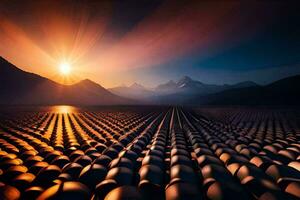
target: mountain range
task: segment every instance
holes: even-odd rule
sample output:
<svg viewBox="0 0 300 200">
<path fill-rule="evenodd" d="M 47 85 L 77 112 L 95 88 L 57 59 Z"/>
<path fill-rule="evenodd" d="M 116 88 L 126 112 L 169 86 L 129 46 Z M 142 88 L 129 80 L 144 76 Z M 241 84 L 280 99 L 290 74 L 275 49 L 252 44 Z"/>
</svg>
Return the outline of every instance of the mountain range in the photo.
<svg viewBox="0 0 300 200">
<path fill-rule="evenodd" d="M 172 80 L 171 80 L 166 83 L 159 85 L 155 88 L 155 91 L 159 93 L 164 95 L 169 94 L 179 94 L 177 93 L 184 94 L 195 94 L 204 95 L 218 92 L 223 91 L 228 89 L 239 88 L 254 86 L 257 86 L 257 84 L 253 82 L 250 81 L 242 82 L 235 84 L 231 85 L 225 84 L 226 85 L 206 84 L 201 82 L 193 79 L 187 76 L 184 76 L 176 82 Z"/>
<path fill-rule="evenodd" d="M 152 88 L 147 88 L 137 83 L 127 86 L 122 86 L 106 89 L 100 85 L 90 80 L 86 79 L 72 85 L 63 85 L 46 78 L 33 73 L 26 72 L 18 68 L 0 56 L 0 104 L 5 105 L 55 105 L 60 104 L 83 105 L 112 105 L 145 104 L 156 104 L 205 105 L 209 104 L 218 105 L 300 105 L 300 75 L 295 76 L 282 79 L 267 85 L 259 85 L 250 81 L 246 81 L 231 85 L 227 84 L 222 85 L 208 84 L 198 81 L 186 76 L 176 81 L 172 80 Z"/>
<path fill-rule="evenodd" d="M 129 98 L 142 100 L 148 102 L 159 104 L 180 104 L 194 96 L 201 95 L 201 96 L 215 93 L 231 89 L 248 87 L 255 86 L 259 86 L 255 83 L 250 81 L 242 82 L 235 84 L 231 85 L 225 84 L 226 85 L 206 84 L 201 82 L 193 79 L 187 76 L 183 76 L 182 78 L 176 81 L 172 80 L 162 84 L 160 84 L 154 88 L 149 89 L 139 84 L 135 83 L 129 87 L 121 86 L 108 89 L 114 94 Z"/>
<path fill-rule="evenodd" d="M 253 86 L 245 88 L 238 88 L 226 90 L 222 92 L 212 94 L 204 96 L 199 95 L 192 97 L 183 103 L 190 105 L 198 105 L 202 104 L 209 105 L 286 105 L 300 105 L 300 75 L 295 76 L 289 77 L 279 80 L 267 85 L 263 86 Z"/>
<path fill-rule="evenodd" d="M 18 68 L 4 59 L 0 57 L 0 104 L 13 104 L 50 105 L 61 104 L 84 105 L 97 105 L 120 104 L 132 104 L 133 101 L 123 97 L 118 96 L 110 92 L 98 84 L 87 79 L 81 81 L 72 85 L 62 85 L 51 80 L 35 74 L 26 72 Z"/>
<path fill-rule="evenodd" d="M 131 84 L 133 85 L 128 86 L 124 86 L 124 85 L 108 89 L 111 93 L 128 98 L 141 100 L 143 101 L 147 101 L 149 97 L 150 98 L 155 95 L 155 92 L 149 89 L 148 89 L 140 84 L 136 83 Z"/>
</svg>

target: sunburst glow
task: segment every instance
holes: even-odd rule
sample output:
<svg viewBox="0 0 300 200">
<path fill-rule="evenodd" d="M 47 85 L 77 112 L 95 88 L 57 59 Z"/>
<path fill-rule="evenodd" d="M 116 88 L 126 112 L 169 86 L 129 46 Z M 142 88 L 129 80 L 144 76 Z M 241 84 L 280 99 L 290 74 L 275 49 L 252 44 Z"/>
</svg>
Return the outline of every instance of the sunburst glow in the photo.
<svg viewBox="0 0 300 200">
<path fill-rule="evenodd" d="M 70 64 L 66 62 L 62 62 L 59 66 L 60 73 L 64 75 L 69 75 L 71 72 L 71 65 Z"/>
</svg>

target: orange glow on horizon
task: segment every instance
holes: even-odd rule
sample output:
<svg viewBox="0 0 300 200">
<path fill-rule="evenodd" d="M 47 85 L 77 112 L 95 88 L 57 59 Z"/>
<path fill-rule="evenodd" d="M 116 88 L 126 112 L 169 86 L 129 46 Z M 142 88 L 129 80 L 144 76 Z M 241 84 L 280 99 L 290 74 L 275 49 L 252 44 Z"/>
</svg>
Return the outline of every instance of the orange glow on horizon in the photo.
<svg viewBox="0 0 300 200">
<path fill-rule="evenodd" d="M 25 15 L 26 20 L 18 19 L 17 15 L 10 13 L 4 6 L 2 11 L 2 6 L 6 3 L 0 4 L 0 55 L 23 70 L 41 75 L 63 84 L 71 84 L 86 78 L 90 75 L 91 71 L 88 64 L 90 59 L 89 55 L 94 51 L 94 47 L 102 36 L 111 13 L 111 6 L 109 2 L 105 2 L 97 3 L 96 8 L 101 8 L 101 15 L 93 16 L 90 12 L 90 7 L 83 5 L 78 5 L 72 12 L 68 5 L 58 1 L 37 1 L 27 5 L 29 7 L 23 7 L 19 14 L 30 13 Z M 72 73 L 67 73 L 68 69 L 65 66 L 63 71 L 61 68 L 62 61 L 67 62 L 72 68 Z M 30 23 L 29 27 L 27 23 Z"/>
<path fill-rule="evenodd" d="M 66 105 L 60 105 L 56 106 L 52 106 L 51 108 L 51 111 L 55 113 L 65 113 L 63 114 L 73 113 L 77 111 L 77 108 L 72 106 Z"/>
</svg>

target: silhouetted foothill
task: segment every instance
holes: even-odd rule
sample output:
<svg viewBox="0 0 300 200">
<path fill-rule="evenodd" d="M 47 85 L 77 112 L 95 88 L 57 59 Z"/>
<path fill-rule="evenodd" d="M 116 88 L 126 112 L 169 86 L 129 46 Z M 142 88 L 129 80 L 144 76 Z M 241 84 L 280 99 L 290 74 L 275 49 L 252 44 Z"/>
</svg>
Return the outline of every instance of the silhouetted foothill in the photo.
<svg viewBox="0 0 300 200">
<path fill-rule="evenodd" d="M 74 105 L 106 105 L 133 104 L 135 101 L 115 95 L 110 92 L 98 84 L 87 79 L 81 81 L 72 85 L 63 85 L 33 73 L 26 72 L 18 68 L 1 57 L 0 58 L 0 105 L 65 105 L 69 104 Z M 78 95 L 78 91 L 80 91 L 80 95 Z"/>
</svg>

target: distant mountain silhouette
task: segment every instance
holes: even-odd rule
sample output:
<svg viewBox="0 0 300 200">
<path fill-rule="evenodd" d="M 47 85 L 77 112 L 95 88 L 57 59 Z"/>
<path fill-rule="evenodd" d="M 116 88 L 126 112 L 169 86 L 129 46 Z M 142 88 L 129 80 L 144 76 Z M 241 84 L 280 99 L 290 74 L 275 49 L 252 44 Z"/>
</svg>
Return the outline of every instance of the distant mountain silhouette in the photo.
<svg viewBox="0 0 300 200">
<path fill-rule="evenodd" d="M 158 85 L 155 89 L 156 92 L 167 93 L 174 93 L 176 90 L 177 86 L 176 82 L 175 82 L 172 80 L 171 80 L 166 83 Z"/>
<path fill-rule="evenodd" d="M 203 96 L 199 95 L 191 98 L 183 103 L 187 104 L 198 105 L 202 104 L 221 105 L 300 105 L 300 75 L 297 75 L 279 80 L 265 86 L 255 86 L 244 88 L 232 89 L 217 93 Z"/>
<path fill-rule="evenodd" d="M 132 104 L 131 100 L 113 94 L 98 84 L 87 79 L 73 85 L 63 85 L 35 74 L 26 72 L 18 68 L 1 57 L 0 58 L 0 104 L 17 104 L 46 105 L 63 104 L 86 105 L 97 105 L 120 104 Z"/>
<path fill-rule="evenodd" d="M 226 90 L 236 88 L 248 87 L 253 86 L 257 86 L 257 84 L 253 82 L 250 81 L 242 82 L 235 84 L 231 85 L 225 84 L 226 85 L 206 84 L 201 82 L 193 79 L 187 76 L 184 76 L 176 82 L 172 80 L 167 82 L 167 83 L 159 85 L 155 88 L 155 91 L 160 95 L 170 95 L 174 94 L 179 95 L 203 95 L 210 94 Z"/>
<path fill-rule="evenodd" d="M 208 95 L 235 88 L 240 88 L 254 86 L 259 86 L 255 83 L 250 81 L 242 82 L 235 84 L 230 85 L 228 84 L 223 85 L 209 84 L 204 83 L 193 79 L 187 76 L 183 76 L 182 78 L 175 82 L 176 81 L 171 80 L 164 84 L 158 85 L 154 90 L 156 94 L 154 97 L 153 95 L 151 101 L 160 104 L 183 104 L 189 100 L 195 97 Z"/>
<path fill-rule="evenodd" d="M 130 86 L 121 86 L 107 89 L 111 92 L 117 95 L 128 98 L 141 100 L 146 101 L 148 100 L 148 98 L 156 94 L 152 91 L 146 88 L 140 84 L 136 83 L 135 83 Z"/>
<path fill-rule="evenodd" d="M 143 101 L 143 103 L 158 104 L 181 104 L 194 97 L 217 93 L 223 91 L 236 88 L 242 88 L 244 87 L 259 86 L 255 83 L 250 81 L 241 82 L 236 84 L 231 85 L 227 84 L 223 85 L 210 84 L 206 84 L 199 81 L 193 79 L 187 76 L 183 76 L 182 78 L 177 81 L 171 80 L 163 84 L 159 85 L 153 89 L 148 89 L 141 85 L 137 83 L 135 83 L 128 87 L 126 86 L 122 86 L 108 89 L 114 94 L 128 98 L 138 99 Z"/>
</svg>

